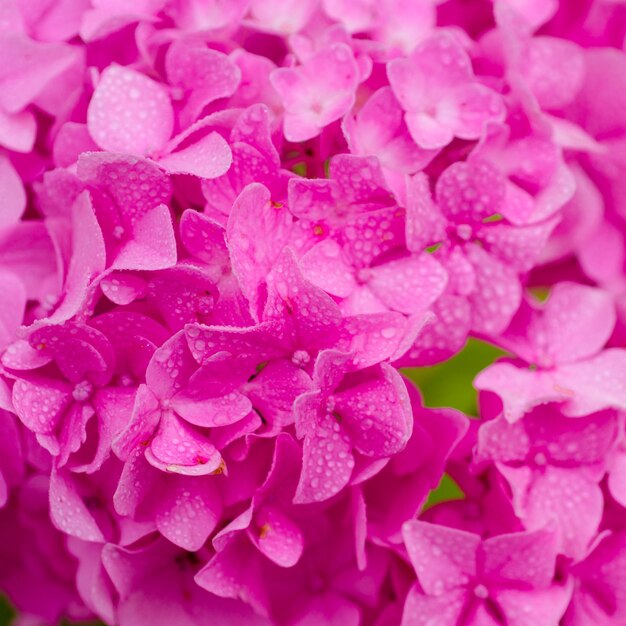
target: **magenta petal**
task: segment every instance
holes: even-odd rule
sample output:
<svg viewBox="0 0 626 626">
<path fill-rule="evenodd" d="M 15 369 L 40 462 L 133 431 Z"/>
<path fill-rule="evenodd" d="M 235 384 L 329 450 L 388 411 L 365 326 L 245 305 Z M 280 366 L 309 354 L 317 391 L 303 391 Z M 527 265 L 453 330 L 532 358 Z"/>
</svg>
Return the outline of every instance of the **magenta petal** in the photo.
<svg viewBox="0 0 626 626">
<path fill-rule="evenodd" d="M 87 541 L 98 542 L 103 542 L 105 539 L 95 520 L 80 496 L 72 478 L 63 471 L 53 471 L 50 478 L 50 511 L 53 522 L 58 528 L 67 534 Z"/>
<path fill-rule="evenodd" d="M 207 483 L 198 484 L 195 479 L 181 476 L 176 479 L 175 487 L 166 490 L 164 496 L 159 502 L 155 520 L 157 528 L 168 540 L 186 550 L 195 551 L 202 547 L 218 522 L 220 517 L 222 507 L 219 493 L 215 485 Z"/>
<path fill-rule="evenodd" d="M 333 417 L 329 415 L 322 418 L 314 434 L 305 436 L 303 452 L 303 467 L 294 502 L 301 503 L 323 501 L 338 493 L 349 481 L 355 461 L 351 451 L 350 440 Z"/>
<path fill-rule="evenodd" d="M 385 305 L 394 310 L 409 314 L 413 314 L 430 307 L 442 293 L 447 283 L 447 273 L 434 257 L 426 252 L 422 254 L 396 260 L 371 268 L 371 277 L 368 284 L 370 288 Z"/>
<path fill-rule="evenodd" d="M 230 214 L 227 227 L 227 238 L 233 270 L 244 294 L 249 300 L 253 317 L 257 316 L 260 298 L 259 289 L 269 271 L 277 259 L 280 251 L 287 242 L 291 226 L 292 219 L 285 207 L 272 205 L 269 189 L 260 184 L 253 183 L 245 188 L 237 198 Z"/>
<path fill-rule="evenodd" d="M 464 531 L 419 521 L 409 521 L 403 525 L 403 536 L 407 550 L 421 586 L 427 594 L 436 596 L 463 586 L 476 574 L 477 562 L 477 551 L 480 545 L 480 537 Z"/>
<path fill-rule="evenodd" d="M 255 528 L 248 531 L 249 536 L 253 542 L 265 556 L 281 567 L 292 567 L 298 562 L 304 548 L 304 539 L 302 533 L 296 524 L 278 508 L 270 506 L 264 506 L 255 515 Z"/>
<path fill-rule="evenodd" d="M 36 433 L 49 434 L 53 432 L 60 420 L 62 413 L 69 405 L 71 401 L 71 390 L 68 385 L 50 380 L 44 379 L 35 379 L 29 380 L 21 379 L 16 381 L 13 387 L 13 396 L 12 400 L 17 414 L 21 421 L 31 430 Z"/>
<path fill-rule="evenodd" d="M 178 393 L 171 401 L 172 408 L 189 423 L 203 427 L 217 427 L 230 425 L 246 417 L 252 408 L 250 400 L 245 396 L 236 392 L 232 392 L 220 397 L 202 397 L 201 391 L 197 398 L 195 394 L 183 392 Z"/>
<path fill-rule="evenodd" d="M 189 427 L 171 412 L 164 412 L 162 416 L 157 432 L 146 450 L 146 458 L 154 466 L 165 471 L 194 476 L 210 474 L 219 469 L 222 463 L 222 457 L 206 437 Z"/>
<path fill-rule="evenodd" d="M 134 225 L 133 236 L 122 248 L 118 253 L 112 268 L 119 270 L 157 270 L 170 267 L 176 263 L 177 255 L 175 238 L 170 211 L 167 206 L 161 204 L 143 215 Z"/>
<path fill-rule="evenodd" d="M 395 369 L 383 362 L 380 366 L 381 372 L 343 391 L 336 392 L 333 396 L 336 407 L 335 411 L 340 416 L 354 446 L 358 451 L 367 456 L 378 457 L 391 456 L 403 449 L 410 436 L 412 428 L 412 416 L 409 398 L 403 381 Z"/>
<path fill-rule="evenodd" d="M 146 385 L 140 385 L 137 390 L 132 411 L 128 421 L 113 440 L 113 449 L 116 455 L 123 460 L 127 459 L 138 446 L 147 446 L 159 423 L 160 416 L 158 400 Z"/>
</svg>

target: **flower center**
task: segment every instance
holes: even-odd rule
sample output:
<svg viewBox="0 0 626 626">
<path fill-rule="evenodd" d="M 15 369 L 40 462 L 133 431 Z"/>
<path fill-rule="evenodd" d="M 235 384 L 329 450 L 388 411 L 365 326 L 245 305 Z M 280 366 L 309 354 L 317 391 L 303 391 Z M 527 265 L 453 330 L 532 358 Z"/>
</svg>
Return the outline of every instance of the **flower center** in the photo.
<svg viewBox="0 0 626 626">
<path fill-rule="evenodd" d="M 79 402 L 83 402 L 87 401 L 90 397 L 93 391 L 93 385 L 89 382 L 85 380 L 77 384 L 72 391 L 72 395 L 75 401 Z"/>
</svg>

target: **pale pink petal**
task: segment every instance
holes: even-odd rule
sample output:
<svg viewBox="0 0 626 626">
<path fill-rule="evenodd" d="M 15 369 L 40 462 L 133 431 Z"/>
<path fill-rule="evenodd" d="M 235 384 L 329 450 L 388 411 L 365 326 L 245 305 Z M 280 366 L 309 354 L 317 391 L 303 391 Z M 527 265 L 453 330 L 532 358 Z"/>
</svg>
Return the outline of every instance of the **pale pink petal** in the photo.
<svg viewBox="0 0 626 626">
<path fill-rule="evenodd" d="M 451 142 L 454 137 L 454 132 L 449 126 L 441 122 L 430 114 L 422 112 L 409 112 L 405 114 L 405 120 L 411 136 L 417 145 L 421 148 L 427 150 L 436 150 L 445 147 Z"/>
<path fill-rule="evenodd" d="M 177 254 L 175 237 L 169 208 L 164 205 L 159 205 L 147 212 L 134 224 L 133 237 L 127 241 L 117 255 L 111 267 L 117 270 L 156 270 L 170 267 L 176 263 Z"/>
<path fill-rule="evenodd" d="M 534 407 L 549 402 L 561 402 L 571 399 L 572 391 L 565 387 L 558 385 L 550 372 L 533 371 L 516 367 L 509 363 L 496 363 L 479 373 L 473 382 L 476 389 L 493 392 L 500 396 L 504 405 L 503 414 L 508 421 L 514 422 L 522 417 L 528 411 Z"/>
<path fill-rule="evenodd" d="M 31 151 L 35 142 L 36 132 L 36 121 L 33 113 L 29 110 L 22 111 L 15 113 L 8 113 L 0 109 L 0 144 L 10 150 L 22 153 L 27 153 Z"/>
<path fill-rule="evenodd" d="M 502 98 L 498 93 L 478 83 L 470 83 L 455 90 L 453 101 L 449 106 L 443 105 L 438 113 L 438 119 L 449 127 L 456 136 L 465 139 L 479 139 L 485 132 L 487 124 L 501 122 L 505 119 L 506 110 Z"/>
<path fill-rule="evenodd" d="M 272 84 L 281 97 L 286 111 L 284 133 L 288 141 L 304 141 L 317 135 L 325 126 L 338 119 L 350 109 L 354 101 L 355 93 L 359 78 L 357 66 L 351 49 L 341 43 L 336 43 L 319 51 L 298 68 L 280 68 L 273 71 L 270 77 Z"/>
<path fill-rule="evenodd" d="M 588 360 L 573 364 L 560 366 L 554 373 L 554 379 L 560 391 L 565 395 L 567 402 L 563 410 L 566 415 L 576 417 L 590 414 L 608 408 L 626 410 L 626 350 L 618 349 L 609 349 Z"/>
<path fill-rule="evenodd" d="M 559 586 L 555 585 L 546 589 L 528 591 L 511 589 L 502 590 L 495 593 L 495 600 L 505 616 L 508 626 L 552 626 L 559 623 L 568 606 L 572 592 L 572 585 Z"/>
<path fill-rule="evenodd" d="M 616 317 L 613 301 L 608 293 L 599 289 L 572 283 L 560 283 L 552 289 L 541 314 L 532 321 L 528 332 L 529 338 L 533 343 L 540 359 L 547 358 L 549 363 L 557 363 L 562 364 L 575 362 L 594 355 L 602 348 L 610 336 L 615 325 Z M 573 334 L 577 337 L 577 341 L 572 341 Z"/>
<path fill-rule="evenodd" d="M 169 97 L 165 89 L 148 77 L 134 70 L 117 65 L 110 65 L 103 71 L 88 108 L 87 123 L 91 136 L 102 149 L 112 152 L 124 152 L 144 156 L 155 152 L 163 147 L 170 137 L 173 129 L 173 112 Z"/>
<path fill-rule="evenodd" d="M 158 159 L 158 163 L 171 174 L 190 174 L 205 179 L 217 178 L 227 172 L 232 162 L 232 153 L 228 144 L 218 132 L 211 132 L 189 146 L 163 156 Z"/>
</svg>

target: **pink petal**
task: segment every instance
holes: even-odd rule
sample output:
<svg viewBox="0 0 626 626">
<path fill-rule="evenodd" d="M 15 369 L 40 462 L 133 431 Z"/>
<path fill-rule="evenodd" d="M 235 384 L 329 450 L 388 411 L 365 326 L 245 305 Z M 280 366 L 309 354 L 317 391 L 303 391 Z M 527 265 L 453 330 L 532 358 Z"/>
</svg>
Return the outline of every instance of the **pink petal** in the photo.
<svg viewBox="0 0 626 626">
<path fill-rule="evenodd" d="M 458 137 L 465 139 L 477 139 L 484 135 L 487 124 L 501 122 L 505 119 L 506 110 L 502 98 L 498 93 L 478 83 L 470 83 L 455 90 L 454 100 L 449 109 L 440 114 L 439 119 Z"/>
<path fill-rule="evenodd" d="M 504 406 L 503 415 L 509 422 L 514 422 L 522 417 L 528 411 L 534 407 L 549 402 L 567 401 L 571 396 L 571 390 L 557 385 L 551 373 L 518 368 L 508 363 L 496 363 L 479 373 L 473 382 L 476 389 L 494 392 L 501 397 Z"/>
<path fill-rule="evenodd" d="M 428 309 L 443 292 L 447 283 L 447 273 L 434 257 L 426 252 L 421 254 L 391 261 L 371 268 L 371 277 L 368 282 L 369 287 L 380 300 L 391 309 L 408 314 L 413 314 Z"/>
<path fill-rule="evenodd" d="M 204 397 L 201 388 L 194 393 L 184 391 L 177 394 L 172 400 L 171 406 L 178 414 L 191 424 L 203 427 L 217 427 L 230 425 L 246 417 L 253 407 L 250 401 L 246 396 L 236 392 L 232 392 L 218 397 Z"/>
<path fill-rule="evenodd" d="M 295 69 L 281 68 L 273 71 L 270 77 L 272 84 L 281 97 L 286 111 L 284 132 L 288 141 L 304 141 L 317 135 L 323 127 L 338 119 L 349 110 L 354 101 L 354 96 L 358 82 L 358 69 L 351 50 L 344 44 L 336 43 L 317 52 L 300 67 Z"/>
<path fill-rule="evenodd" d="M 170 211 L 166 205 L 162 204 L 147 212 L 135 223 L 133 236 L 122 248 L 118 253 L 111 267 L 117 270 L 156 270 L 170 267 L 176 263 L 177 254 L 175 238 Z"/>
<path fill-rule="evenodd" d="M 232 153 L 228 144 L 218 132 L 211 132 L 187 147 L 168 154 L 159 158 L 158 163 L 171 174 L 190 174 L 205 179 L 217 178 L 227 172 L 232 162 Z"/>
<path fill-rule="evenodd" d="M 83 52 L 79 47 L 63 43 L 48 43 L 40 42 L 15 34 L 3 34 L 0 44 L 0 53 L 6 62 L 0 72 L 0 107 L 10 113 L 16 113 L 24 109 L 40 95 L 54 80 L 59 84 L 63 82 L 63 76 L 72 71 L 82 72 L 84 68 Z M 62 96 L 66 99 L 73 96 L 71 92 L 64 91 Z"/>
<path fill-rule="evenodd" d="M 332 345 L 341 317 L 340 310 L 330 296 L 304 279 L 292 253 L 288 251 L 281 256 L 267 278 L 268 292 L 268 300 L 264 314 L 265 319 L 286 319 L 287 324 L 294 325 L 291 330 L 296 348 L 318 350 Z"/>
<path fill-rule="evenodd" d="M 28 297 L 40 301 L 55 300 L 59 292 L 61 279 L 58 272 L 53 244 L 45 224 L 34 221 L 23 221 L 0 232 L 0 263 L 4 269 L 12 272 L 21 279 L 26 288 Z M 96 247 L 98 242 L 97 236 L 93 242 Z"/>
<path fill-rule="evenodd" d="M 4 348 L 14 340 L 17 329 L 22 324 L 27 302 L 27 296 L 25 288 L 22 282 L 13 273 L 0 270 L 0 348 Z M 7 365 L 9 364 L 3 360 Z"/>
<path fill-rule="evenodd" d="M 612 497 L 624 507 L 626 507 L 626 455 L 621 451 L 613 453 L 610 470 L 608 474 L 608 487 Z"/>
<path fill-rule="evenodd" d="M 542 109 L 559 109 L 565 107 L 573 101 L 582 86 L 586 69 L 583 50 L 572 42 L 563 39 L 551 37 L 534 37 L 528 44 L 524 61 L 520 69 L 527 84 L 537 99 Z M 558 67 L 559 71 L 554 70 Z"/>
<path fill-rule="evenodd" d="M 65 297 L 61 304 L 50 318 L 51 321 L 62 322 L 76 314 L 85 301 L 90 286 L 94 278 L 104 270 L 106 262 L 106 254 L 102 232 L 96 218 L 88 192 L 83 192 L 76 200 L 72 208 L 72 253 L 65 284 Z"/>
<path fill-rule="evenodd" d="M 164 171 L 155 164 L 147 160 L 123 154 L 115 154 L 99 152 L 89 152 L 80 155 L 77 166 L 77 172 L 80 179 L 86 183 L 104 189 L 105 193 L 112 199 L 121 218 L 123 226 L 133 226 L 147 213 L 161 204 L 168 204 L 172 193 L 171 181 Z"/>
<path fill-rule="evenodd" d="M 454 132 L 449 126 L 445 125 L 434 117 L 426 113 L 420 112 L 410 112 L 405 115 L 405 121 L 411 136 L 417 145 L 424 150 L 436 150 L 445 147 L 451 142 L 454 137 Z"/>
<path fill-rule="evenodd" d="M 249 300 L 253 317 L 258 315 L 259 297 L 259 288 L 287 242 L 291 227 L 291 216 L 284 206 L 272 206 L 269 189 L 260 184 L 251 184 L 244 189 L 234 204 L 228 221 L 227 238 L 234 273 L 237 277 L 244 294 Z"/>
<path fill-rule="evenodd" d="M 354 458 L 352 454 L 350 440 L 332 416 L 328 415 L 321 419 L 314 434 L 305 437 L 303 452 L 303 466 L 294 501 L 296 503 L 306 503 L 323 501 L 333 496 L 346 486 L 350 478 L 354 464 Z"/>
<path fill-rule="evenodd" d="M 304 276 L 314 284 L 331 294 L 340 297 L 350 296 L 356 285 L 351 268 L 343 258 L 340 246 L 333 239 L 326 239 L 309 250 L 300 260 L 300 266 Z"/>
<path fill-rule="evenodd" d="M 402 528 L 405 545 L 421 586 L 426 594 L 438 596 L 445 592 L 450 592 L 467 584 L 468 579 L 476 575 L 476 556 L 480 543 L 480 536 L 463 531 L 420 521 L 407 521 Z"/>
<path fill-rule="evenodd" d="M 171 412 L 164 412 L 162 416 L 157 432 L 146 451 L 146 458 L 152 465 L 164 471 L 193 476 L 211 474 L 220 468 L 222 463 L 221 455 L 206 437 L 189 427 Z"/>
<path fill-rule="evenodd" d="M 466 600 L 466 594 L 465 590 L 452 591 L 438 596 L 425 595 L 414 585 L 409 591 L 406 599 L 402 616 L 401 626 L 430 626 L 438 621 L 444 624 L 457 624 L 461 616 Z"/>
<path fill-rule="evenodd" d="M 596 534 L 602 517 L 603 505 L 602 492 L 596 481 L 586 476 L 585 472 L 549 466 L 544 471 L 535 473 L 532 480 L 525 493 L 521 491 L 514 474 L 511 470 L 507 471 L 507 478 L 520 502 L 517 513 L 521 518 L 526 528 L 533 530 L 542 528 L 551 523 L 556 527 L 559 541 L 559 551 L 576 559 L 582 558 Z M 571 514 L 571 510 L 577 510 L 576 516 Z"/>
<path fill-rule="evenodd" d="M 0 110 L 0 145 L 17 152 L 23 153 L 27 153 L 31 151 L 35 142 L 36 132 L 36 121 L 34 115 L 30 110 L 22 111 L 15 113 L 10 113 Z"/>
<path fill-rule="evenodd" d="M 144 156 L 155 152 L 163 147 L 170 137 L 173 129 L 173 111 L 168 94 L 163 87 L 146 76 L 134 70 L 117 65 L 110 65 L 102 73 L 87 112 L 87 123 L 91 136 L 102 149 L 111 152 L 124 152 Z"/>
<path fill-rule="evenodd" d="M 248 536 L 264 555 L 281 567 L 293 567 L 301 557 L 304 547 L 304 540 L 303 535 L 298 526 L 278 508 L 271 506 L 264 506 L 256 514 L 254 519 L 255 527 L 248 530 Z"/>
<path fill-rule="evenodd" d="M 458 296 L 443 294 L 434 304 L 432 309 L 435 319 L 427 322 L 411 346 L 403 357 L 401 362 L 411 366 L 426 366 L 435 364 L 443 361 L 459 351 L 465 345 L 471 324 L 471 307 L 465 298 Z"/>
<path fill-rule="evenodd" d="M 69 387 L 63 384 L 43 379 L 26 380 L 21 379 L 16 381 L 13 387 L 12 401 L 18 416 L 25 426 L 36 433 L 49 434 L 53 432 L 58 424 L 64 411 L 69 405 L 71 401 L 71 391 Z"/>
<path fill-rule="evenodd" d="M 568 401 L 563 410 L 566 415 L 576 417 L 593 413 L 608 408 L 626 410 L 626 351 L 619 349 L 609 349 L 588 360 L 574 364 L 560 366 L 554 375 L 555 385 Z"/>
<path fill-rule="evenodd" d="M 496 592 L 495 600 L 505 616 L 507 623 L 511 626 L 551 626 L 558 623 L 568 606 L 572 591 L 571 585 L 559 586 L 555 585 L 547 589 L 530 591 L 509 589 Z"/>
<path fill-rule="evenodd" d="M 554 578 L 558 545 L 555 532 L 542 529 L 534 532 L 521 532 L 501 535 L 489 538 L 483 544 L 481 549 L 483 561 L 482 565 L 484 574 L 492 584 L 504 587 L 527 584 L 533 588 L 540 588 L 549 586 Z"/>
<path fill-rule="evenodd" d="M 117 272 L 113 272 L 101 280 L 99 284 L 102 291 L 105 296 L 114 303 L 120 305 L 126 305 L 136 300 L 141 299 L 146 295 L 147 287 L 146 282 L 141 278 L 129 273 Z"/>
<path fill-rule="evenodd" d="M 470 162 L 457 162 L 448 167 L 440 176 L 437 181 L 436 188 L 437 201 L 444 215 L 450 220 L 459 224 L 476 224 L 486 218 L 499 213 L 505 196 L 504 176 L 499 171 L 487 161 L 477 159 Z"/>
<path fill-rule="evenodd" d="M 570 363 L 592 356 L 602 348 L 610 336 L 615 325 L 616 317 L 613 301 L 609 294 L 599 289 L 571 283 L 560 283 L 553 288 L 541 314 L 537 315 L 532 321 L 528 332 L 529 338 L 535 346 L 540 359 L 545 358 L 554 363 Z M 571 338 L 574 333 L 580 339 L 572 343 Z"/>
<path fill-rule="evenodd" d="M 197 480 L 187 477 L 177 477 L 174 487 L 165 491 L 159 502 L 155 519 L 157 528 L 161 534 L 174 544 L 186 550 L 193 551 L 200 550 L 219 521 L 222 507 L 219 493 L 216 486 L 211 483 L 197 484 Z"/>
<path fill-rule="evenodd" d="M 512 269 L 476 245 L 470 245 L 465 248 L 465 255 L 474 268 L 476 280 L 476 290 L 469 296 L 469 300 L 472 305 L 472 329 L 477 332 L 492 334 L 501 333 L 509 324 L 520 304 L 521 298 L 521 287 L 517 275 Z"/>
<path fill-rule="evenodd" d="M 191 40 L 180 40 L 172 43 L 167 52 L 165 59 L 165 66 L 169 83 L 185 91 L 187 101 L 181 114 L 185 126 L 197 120 L 206 106 L 215 100 L 233 95 L 241 81 L 241 73 L 238 67 L 225 54 L 209 48 L 197 41 Z"/>
<path fill-rule="evenodd" d="M 158 425 L 160 418 L 160 414 L 158 401 L 146 385 L 140 385 L 137 390 L 131 414 L 128 421 L 113 440 L 112 445 L 113 450 L 120 459 L 127 460 L 139 446 L 147 446 Z"/>
<path fill-rule="evenodd" d="M 81 498 L 75 485 L 69 474 L 53 470 L 50 479 L 50 512 L 53 522 L 58 529 L 67 534 L 86 541 L 99 542 L 105 542 L 104 537 L 94 518 Z"/>
<path fill-rule="evenodd" d="M 407 189 L 406 242 L 407 248 L 414 253 L 422 253 L 426 247 L 443 241 L 446 237 L 446 220 L 433 200 L 428 177 L 421 172 L 407 179 Z"/>
<path fill-rule="evenodd" d="M 530 270 L 538 263 L 545 251 L 548 240 L 555 228 L 559 222 L 560 218 L 556 217 L 540 224 L 524 226 L 512 226 L 505 224 L 495 224 L 483 226 L 476 233 L 477 238 L 483 242 L 490 253 L 504 261 L 509 263 L 519 272 L 525 272 Z"/>
<path fill-rule="evenodd" d="M 403 449 L 410 436 L 412 428 L 412 416 L 409 399 L 403 382 L 397 371 L 387 364 L 381 363 L 379 374 L 356 384 L 343 391 L 336 392 L 333 396 L 336 404 L 335 411 L 339 416 L 355 448 L 364 455 L 377 458 L 393 455 Z"/>
<path fill-rule="evenodd" d="M 2 209 L 0 212 L 0 228 L 5 228 L 10 226 L 19 221 L 26 207 L 26 194 L 20 177 L 13 166 L 11 162 L 4 154 L 0 154 L 0 190 L 3 200 Z"/>
</svg>

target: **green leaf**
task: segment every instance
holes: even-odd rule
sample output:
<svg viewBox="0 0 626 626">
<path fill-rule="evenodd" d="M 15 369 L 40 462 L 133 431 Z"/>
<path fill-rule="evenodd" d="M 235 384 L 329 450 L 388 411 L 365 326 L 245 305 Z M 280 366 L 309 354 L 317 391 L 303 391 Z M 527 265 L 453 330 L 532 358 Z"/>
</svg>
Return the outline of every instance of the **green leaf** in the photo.
<svg viewBox="0 0 626 626">
<path fill-rule="evenodd" d="M 430 492 L 425 504 L 422 509 L 422 512 L 427 510 L 440 503 L 465 499 L 465 495 L 459 486 L 449 474 L 444 473 L 438 486 Z"/>
<path fill-rule="evenodd" d="M 491 344 L 474 339 L 469 339 L 464 349 L 452 358 L 435 366 L 423 368 L 404 368 L 403 373 L 419 387 L 423 397 L 424 405 L 428 407 L 448 407 L 455 408 L 471 416 L 477 416 L 477 393 L 473 386 L 473 381 L 476 375 L 499 357 L 507 353 Z"/>
</svg>

